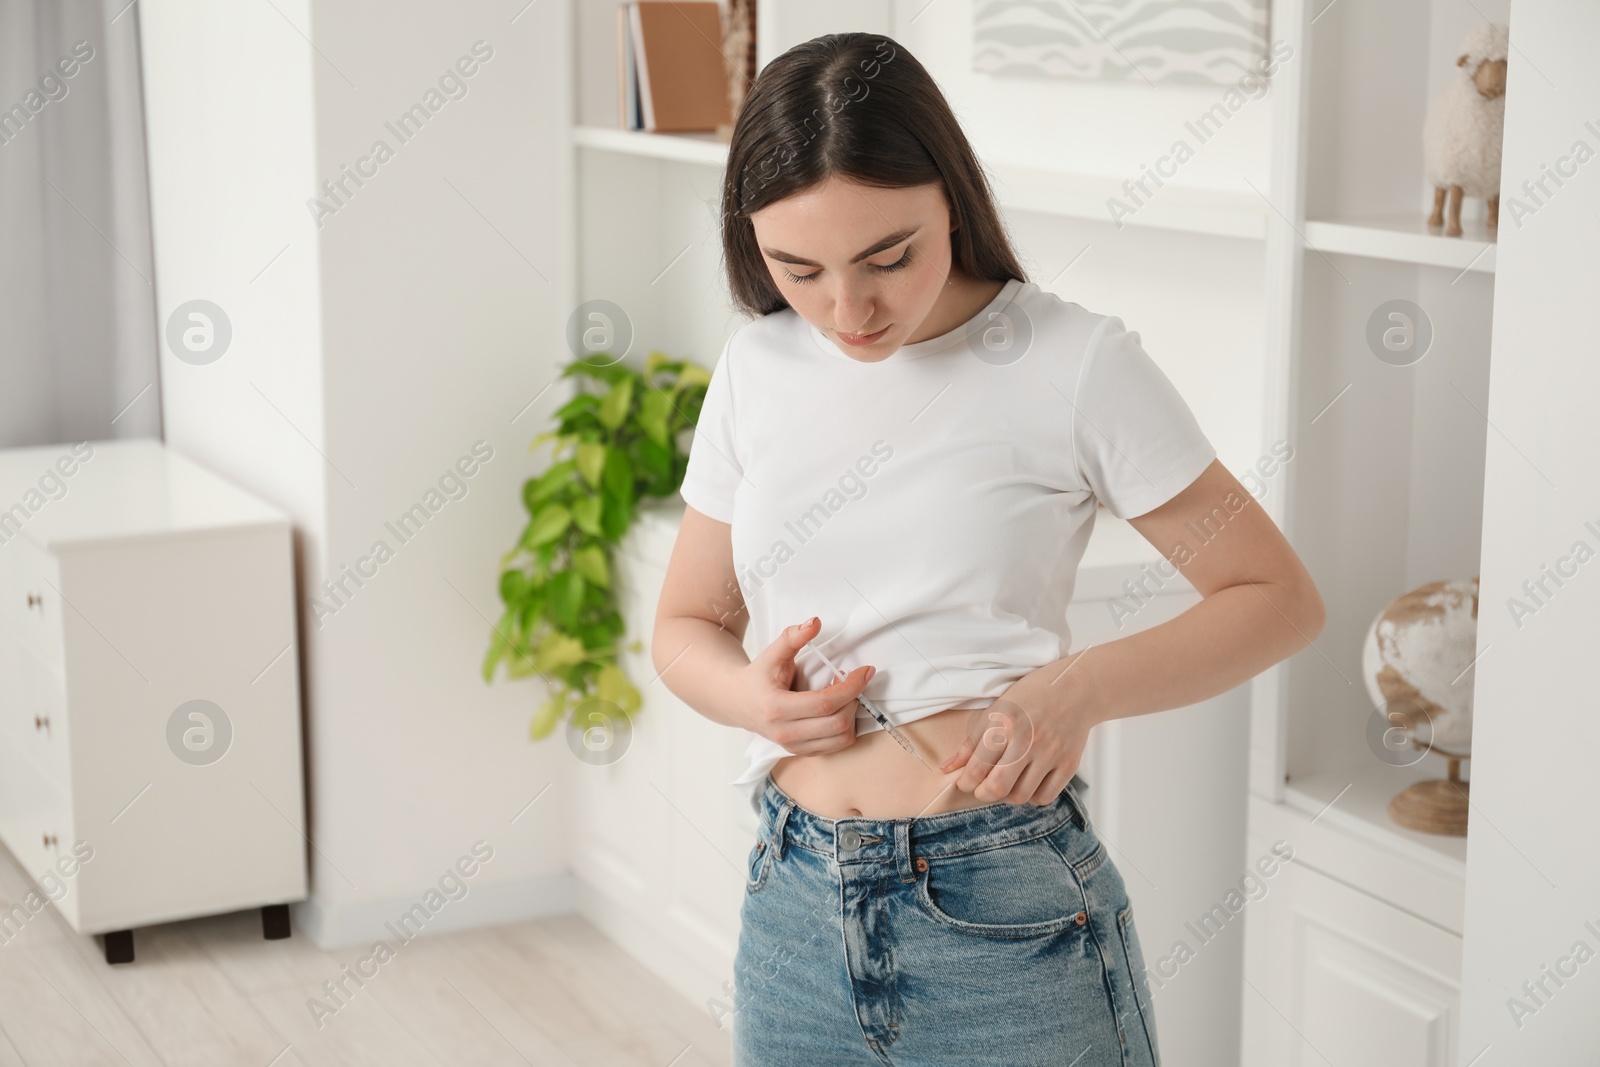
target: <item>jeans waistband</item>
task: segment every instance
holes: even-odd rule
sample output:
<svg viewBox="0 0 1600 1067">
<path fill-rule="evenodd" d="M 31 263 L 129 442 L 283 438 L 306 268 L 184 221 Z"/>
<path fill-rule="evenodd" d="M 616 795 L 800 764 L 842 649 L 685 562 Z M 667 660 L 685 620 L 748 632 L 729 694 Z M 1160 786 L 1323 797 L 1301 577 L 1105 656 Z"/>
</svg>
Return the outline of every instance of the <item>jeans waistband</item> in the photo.
<svg viewBox="0 0 1600 1067">
<path fill-rule="evenodd" d="M 779 858 L 789 842 L 832 857 L 839 863 L 881 861 L 896 858 L 898 845 L 925 856 L 957 855 L 1032 839 L 1052 832 L 1070 819 L 1087 830 L 1089 821 L 1081 796 L 1089 786 L 1076 774 L 1051 804 L 997 802 L 944 813 L 890 818 L 852 817 L 830 819 L 800 806 L 768 776 L 760 798 L 760 835 L 770 840 Z"/>
</svg>

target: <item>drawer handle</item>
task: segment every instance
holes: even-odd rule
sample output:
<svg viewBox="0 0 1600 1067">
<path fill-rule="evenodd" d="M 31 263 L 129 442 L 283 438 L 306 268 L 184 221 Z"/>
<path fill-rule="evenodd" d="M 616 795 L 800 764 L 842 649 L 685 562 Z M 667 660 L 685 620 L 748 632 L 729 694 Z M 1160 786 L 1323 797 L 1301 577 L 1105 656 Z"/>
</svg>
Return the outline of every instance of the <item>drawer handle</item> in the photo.
<svg viewBox="0 0 1600 1067">
<path fill-rule="evenodd" d="M 43 834 L 43 846 L 47 848 L 55 848 L 58 844 L 57 836 L 53 834 Z"/>
<path fill-rule="evenodd" d="M 50 722 L 48 716 L 41 717 L 35 715 L 35 727 L 37 731 L 42 729 L 48 734 L 50 726 Z"/>
<path fill-rule="evenodd" d="M 28 593 L 27 598 L 28 609 L 39 605 L 42 611 L 43 600 L 42 596 L 32 593 Z"/>
</svg>

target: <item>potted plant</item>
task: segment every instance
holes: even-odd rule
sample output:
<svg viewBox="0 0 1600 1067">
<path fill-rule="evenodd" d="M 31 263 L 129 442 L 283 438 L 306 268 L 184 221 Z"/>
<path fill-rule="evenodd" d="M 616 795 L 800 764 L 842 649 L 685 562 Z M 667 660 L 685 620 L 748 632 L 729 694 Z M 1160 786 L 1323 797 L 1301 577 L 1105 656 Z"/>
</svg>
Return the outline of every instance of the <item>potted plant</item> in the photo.
<svg viewBox="0 0 1600 1067">
<path fill-rule="evenodd" d="M 617 661 L 626 624 L 617 608 L 611 563 L 614 551 L 631 526 L 639 499 L 669 497 L 679 490 L 687 465 L 689 440 L 700 413 L 711 374 L 705 367 L 652 350 L 641 373 L 599 352 L 565 366 L 561 376 L 578 378 L 579 392 L 555 413 L 556 428 L 534 438 L 529 451 L 553 441 L 552 465 L 524 483 L 521 496 L 529 518 L 516 543 L 502 558 L 498 592 L 505 608 L 491 633 L 481 672 L 487 684 L 502 661 L 510 678 L 541 674 L 551 691 L 530 722 L 530 738 L 543 738 L 587 703 L 598 701 L 604 715 L 630 717 L 641 705 L 640 694 Z M 636 639 L 629 649 L 637 652 L 643 645 Z"/>
</svg>

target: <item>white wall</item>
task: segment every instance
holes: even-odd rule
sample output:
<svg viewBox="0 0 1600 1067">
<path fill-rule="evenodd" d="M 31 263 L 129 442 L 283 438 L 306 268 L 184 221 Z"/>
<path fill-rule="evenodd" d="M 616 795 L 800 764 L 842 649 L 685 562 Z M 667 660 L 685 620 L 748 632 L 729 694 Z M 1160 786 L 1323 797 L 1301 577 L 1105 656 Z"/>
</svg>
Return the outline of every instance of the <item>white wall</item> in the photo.
<svg viewBox="0 0 1600 1067">
<path fill-rule="evenodd" d="M 556 387 L 530 406 L 562 363 L 569 248 L 561 123 L 569 78 L 563 4 L 347 4 L 329 0 L 227 5 L 145 0 L 138 5 L 143 30 L 159 321 L 196 296 L 221 305 L 234 327 L 231 347 L 217 362 L 197 367 L 162 352 L 167 441 L 292 512 L 297 523 L 313 898 L 296 918 L 322 944 L 370 943 L 480 837 L 496 849 L 462 899 L 440 912 L 430 929 L 570 908 L 562 792 L 574 761 L 560 738 L 534 745 L 526 727 L 543 687 L 536 681 L 484 685 L 478 671 L 498 604 L 498 560 L 522 528 L 521 482 L 546 460 L 526 449 L 567 393 Z M 481 439 L 494 453 L 406 544 L 384 527 L 424 497 Z M 406 143 L 387 127 L 480 40 L 494 50 Z M 309 600 L 382 538 L 395 554 L 319 625 Z M 382 138 L 394 152 L 318 226 L 306 204 L 325 179 L 338 179 Z M 519 817 L 529 800 L 554 781 L 551 791 Z"/>
<path fill-rule="evenodd" d="M 315 558 L 325 537 L 324 481 L 331 473 L 300 432 L 322 447 L 320 276 L 316 241 L 304 225 L 303 191 L 313 185 L 315 121 L 311 65 L 315 57 L 272 10 L 196 5 L 174 0 L 151 0 L 139 4 L 157 291 L 157 329 L 163 332 L 173 309 L 189 300 L 206 299 L 222 308 L 233 325 L 233 340 L 221 360 L 200 367 L 177 359 L 163 341 L 160 361 L 165 436 L 174 446 L 238 480 L 294 514 L 302 551 Z M 305 25 L 309 4 L 303 0 L 284 6 L 285 17 Z"/>
<path fill-rule="evenodd" d="M 1135 178 L 1182 137 L 1198 150 L 1179 171 L 1173 183 L 1249 192 L 1244 177 L 1265 192 L 1268 185 L 1268 140 L 1271 130 L 1271 94 L 1245 104 L 1212 138 L 1200 146 L 1184 126 L 1221 100 L 1225 87 L 1151 85 L 1137 78 L 1125 83 L 1039 78 L 1003 77 L 971 70 L 973 4 L 913 1 L 896 5 L 892 34 L 915 54 L 945 92 L 981 158 L 988 163 L 1006 163 Z"/>
<path fill-rule="evenodd" d="M 1600 1044 L 1600 854 L 1595 851 L 1595 769 L 1600 750 L 1591 664 L 1600 641 L 1600 564 L 1590 558 L 1518 627 L 1507 602 L 1580 541 L 1600 550 L 1600 503 L 1595 473 L 1600 431 L 1594 417 L 1600 370 L 1592 355 L 1600 317 L 1595 299 L 1600 228 L 1600 73 L 1593 60 L 1600 33 L 1600 8 L 1582 0 L 1513 0 L 1488 419 L 1496 431 L 1488 436 L 1475 717 L 1462 994 L 1462 1062 L 1482 1066 L 1592 1063 Z M 1570 153 L 1578 140 L 1588 144 L 1589 160 L 1569 176 L 1540 207 L 1521 192 L 1521 185 Z M 1516 221 L 1511 215 L 1513 194 L 1536 211 Z"/>
</svg>

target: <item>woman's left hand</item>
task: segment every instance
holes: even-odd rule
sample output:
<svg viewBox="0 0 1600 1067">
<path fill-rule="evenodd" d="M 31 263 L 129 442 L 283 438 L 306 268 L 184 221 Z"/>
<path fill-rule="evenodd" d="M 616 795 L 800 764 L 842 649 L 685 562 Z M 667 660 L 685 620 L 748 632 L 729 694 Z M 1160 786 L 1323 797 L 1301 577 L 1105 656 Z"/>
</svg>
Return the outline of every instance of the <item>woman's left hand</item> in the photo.
<svg viewBox="0 0 1600 1067">
<path fill-rule="evenodd" d="M 1090 730 L 1100 719 L 1087 692 L 1085 673 L 1057 661 L 1018 680 L 988 707 L 974 711 L 969 721 L 968 733 L 959 749 L 939 766 L 946 772 L 962 770 L 954 785 L 981 800 L 1047 805 L 1056 799 L 1078 769 Z M 1066 659 L 1074 664 L 1080 653 Z"/>
</svg>

